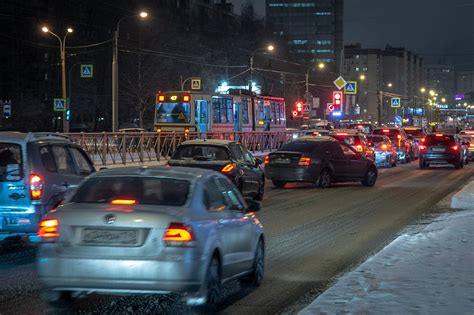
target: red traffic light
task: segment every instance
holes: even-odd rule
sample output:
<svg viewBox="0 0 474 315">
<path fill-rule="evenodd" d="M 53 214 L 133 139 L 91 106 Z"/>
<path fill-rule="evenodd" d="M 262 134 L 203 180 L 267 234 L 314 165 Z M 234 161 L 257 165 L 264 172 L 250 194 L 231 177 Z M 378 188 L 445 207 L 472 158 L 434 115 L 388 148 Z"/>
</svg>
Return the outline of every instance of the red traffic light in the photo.
<svg viewBox="0 0 474 315">
<path fill-rule="evenodd" d="M 301 102 L 297 102 L 296 104 L 296 108 L 297 112 L 302 112 L 303 108 L 303 104 Z"/>
<path fill-rule="evenodd" d="M 342 105 L 343 96 L 341 91 L 333 91 L 333 104 L 335 108 L 336 111 L 340 110 L 340 109 Z"/>
</svg>

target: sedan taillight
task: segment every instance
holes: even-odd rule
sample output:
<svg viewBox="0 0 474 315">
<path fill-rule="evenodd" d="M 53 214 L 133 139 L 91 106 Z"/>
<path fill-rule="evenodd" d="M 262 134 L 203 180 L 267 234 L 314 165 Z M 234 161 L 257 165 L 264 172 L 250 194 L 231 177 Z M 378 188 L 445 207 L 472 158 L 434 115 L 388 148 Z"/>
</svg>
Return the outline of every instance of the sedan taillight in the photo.
<svg viewBox="0 0 474 315">
<path fill-rule="evenodd" d="M 166 246 L 184 247 L 188 246 L 192 246 L 194 243 L 194 235 L 191 226 L 183 223 L 172 222 L 167 228 L 163 237 L 163 241 L 165 242 Z"/>
<path fill-rule="evenodd" d="M 221 170 L 222 173 L 231 173 L 236 167 L 237 166 L 233 163 L 229 163 L 225 165 Z"/>
<path fill-rule="evenodd" d="M 59 236 L 58 227 L 59 229 L 59 223 L 57 219 L 46 219 L 41 221 L 39 227 L 38 236 L 41 237 L 41 241 L 46 242 L 50 242 L 52 241 Z"/>
<path fill-rule="evenodd" d="M 309 166 L 311 163 L 311 158 L 307 157 L 301 157 L 298 162 L 298 166 Z"/>
</svg>

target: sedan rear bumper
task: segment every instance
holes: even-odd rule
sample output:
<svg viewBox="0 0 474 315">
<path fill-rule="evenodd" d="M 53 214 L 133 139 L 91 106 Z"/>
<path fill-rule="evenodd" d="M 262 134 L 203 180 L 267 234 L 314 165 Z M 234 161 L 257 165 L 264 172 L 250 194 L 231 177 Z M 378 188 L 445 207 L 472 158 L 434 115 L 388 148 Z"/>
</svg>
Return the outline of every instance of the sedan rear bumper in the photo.
<svg viewBox="0 0 474 315">
<path fill-rule="evenodd" d="M 64 290 L 94 292 L 125 293 L 149 293 L 164 294 L 172 292 L 198 292 L 204 277 L 205 261 L 192 261 L 188 260 L 162 261 L 148 259 L 138 260 L 123 259 L 65 258 L 39 257 L 38 262 L 38 274 L 40 282 L 44 288 L 51 290 Z"/>
<path fill-rule="evenodd" d="M 267 166 L 265 169 L 265 174 L 268 179 L 289 182 L 315 182 L 317 178 L 315 178 L 315 174 L 319 174 L 318 173 L 315 167 L 277 167 Z"/>
<path fill-rule="evenodd" d="M 459 155 L 455 155 L 448 153 L 425 153 L 421 155 L 420 154 L 420 158 L 424 160 L 426 162 L 449 163 L 450 164 L 455 163 L 460 161 L 460 159 Z"/>
</svg>

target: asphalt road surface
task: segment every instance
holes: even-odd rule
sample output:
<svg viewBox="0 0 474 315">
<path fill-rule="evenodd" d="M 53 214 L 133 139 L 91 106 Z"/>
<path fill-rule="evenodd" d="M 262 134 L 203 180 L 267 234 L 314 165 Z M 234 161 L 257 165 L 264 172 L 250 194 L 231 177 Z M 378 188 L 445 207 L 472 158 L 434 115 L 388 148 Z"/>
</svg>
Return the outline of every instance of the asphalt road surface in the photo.
<svg viewBox="0 0 474 315">
<path fill-rule="evenodd" d="M 332 278 L 355 265 L 394 238 L 396 233 L 425 213 L 441 199 L 467 182 L 474 174 L 474 162 L 461 170 L 442 168 L 419 170 L 416 163 L 379 171 L 379 179 L 375 187 L 369 188 L 356 184 L 339 184 L 324 190 L 305 185 L 290 185 L 285 189 L 274 189 L 268 183 L 263 210 L 257 215 L 264 225 L 266 236 L 266 273 L 262 286 L 255 290 L 245 289 L 241 291 L 238 282 L 225 285 L 222 300 L 221 314 L 261 314 L 292 313 L 301 309 L 330 284 Z M 0 252 L 0 314 L 28 314 L 67 313 L 67 309 L 51 310 L 39 299 L 40 290 L 35 274 L 35 248 L 30 246 L 20 246 L 13 244 L 4 244 Z M 123 296 L 118 297 L 90 295 L 76 301 L 69 312 L 83 314 L 166 314 L 187 314 L 195 312 L 183 305 L 179 296 L 141 296 L 137 297 Z"/>
</svg>

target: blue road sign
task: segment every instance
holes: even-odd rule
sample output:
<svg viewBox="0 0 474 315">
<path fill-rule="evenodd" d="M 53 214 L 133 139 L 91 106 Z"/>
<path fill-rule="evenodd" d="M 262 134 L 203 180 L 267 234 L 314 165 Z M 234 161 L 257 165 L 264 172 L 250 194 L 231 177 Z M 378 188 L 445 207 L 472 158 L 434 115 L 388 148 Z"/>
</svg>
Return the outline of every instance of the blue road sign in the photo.
<svg viewBox="0 0 474 315">
<path fill-rule="evenodd" d="M 397 115 L 397 116 L 394 117 L 394 123 L 398 125 L 401 125 L 402 123 L 402 117 Z"/>
<path fill-rule="evenodd" d="M 396 98 L 391 98 L 391 107 L 393 108 L 397 108 L 401 106 L 401 99 L 398 97 L 394 97 Z"/>
<path fill-rule="evenodd" d="M 91 64 L 81 64 L 81 77 L 84 78 L 93 78 L 93 65 Z"/>
<path fill-rule="evenodd" d="M 11 117 L 11 100 L 5 100 L 3 103 L 3 117 L 8 119 L 9 118 Z"/>
<path fill-rule="evenodd" d="M 353 95 L 357 94 L 357 81 L 347 81 L 346 85 L 344 87 L 344 94 L 348 94 Z"/>
<path fill-rule="evenodd" d="M 66 109 L 66 100 L 63 98 L 54 98 L 53 102 L 54 110 L 55 111 L 65 111 Z"/>
</svg>

